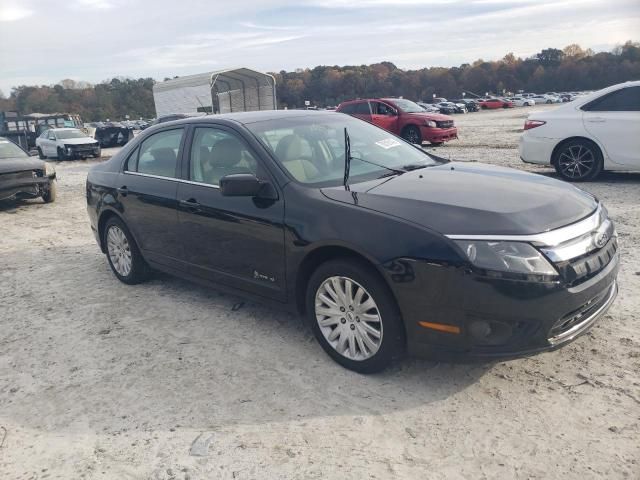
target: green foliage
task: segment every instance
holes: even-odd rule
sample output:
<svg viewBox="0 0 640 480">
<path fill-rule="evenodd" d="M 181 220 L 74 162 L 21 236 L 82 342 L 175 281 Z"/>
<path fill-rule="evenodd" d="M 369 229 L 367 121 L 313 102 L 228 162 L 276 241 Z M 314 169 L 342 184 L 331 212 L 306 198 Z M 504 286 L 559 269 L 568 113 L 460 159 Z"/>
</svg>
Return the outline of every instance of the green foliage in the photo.
<svg viewBox="0 0 640 480">
<path fill-rule="evenodd" d="M 133 118 L 150 118 L 155 116 L 152 89 L 155 80 L 149 78 L 131 79 L 115 78 L 96 85 L 66 79 L 53 86 L 20 86 L 13 89 L 8 99 L 0 98 L 0 111 L 9 110 L 14 110 L 24 114 L 33 113 L 78 113 L 84 121 L 95 121 L 108 119 L 115 120 L 124 119 L 126 114 Z"/>
<path fill-rule="evenodd" d="M 523 59 L 509 53 L 500 60 L 488 62 L 481 59 L 452 68 L 433 67 L 414 70 L 402 70 L 390 62 L 356 66 L 318 66 L 312 69 L 300 69 L 290 72 L 282 71 L 275 74 L 280 107 L 304 108 L 304 101 L 309 100 L 316 106 L 334 106 L 342 101 L 356 98 L 398 96 L 416 100 L 428 100 L 435 94 L 441 97 L 459 98 L 464 90 L 473 99 L 472 93 L 483 95 L 487 92 L 502 93 L 503 89 L 512 92 L 520 90 L 537 92 L 558 91 L 593 90 L 625 81 L 640 79 L 640 43 L 628 41 L 609 52 L 595 53 L 589 49 L 585 50 L 575 43 L 562 50 L 548 48 L 529 58 Z M 95 85 L 66 79 L 53 86 L 21 86 L 14 88 L 8 98 L 0 97 L 0 110 L 16 110 L 22 113 L 51 113 L 58 112 L 79 113 L 85 121 L 124 119 L 126 114 L 133 118 L 155 116 L 152 88 L 155 80 L 148 78 L 114 78 Z"/>
</svg>

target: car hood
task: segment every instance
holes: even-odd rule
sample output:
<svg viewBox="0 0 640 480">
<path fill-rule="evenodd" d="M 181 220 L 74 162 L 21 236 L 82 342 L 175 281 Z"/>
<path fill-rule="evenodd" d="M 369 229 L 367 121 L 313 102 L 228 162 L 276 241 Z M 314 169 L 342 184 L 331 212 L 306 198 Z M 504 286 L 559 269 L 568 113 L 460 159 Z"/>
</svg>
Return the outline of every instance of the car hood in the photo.
<svg viewBox="0 0 640 480">
<path fill-rule="evenodd" d="M 432 113 L 424 111 L 426 112 L 422 113 L 407 113 L 408 116 L 413 117 L 427 119 L 427 120 L 442 121 L 450 120 L 453 119 L 449 116 L 438 113 Z"/>
<path fill-rule="evenodd" d="M 597 208 L 597 199 L 569 184 L 540 175 L 485 164 L 453 162 L 412 171 L 398 176 L 350 185 L 350 192 L 341 187 L 322 188 L 323 194 L 333 200 L 352 204 L 398 217 L 444 234 L 454 235 L 527 235 L 539 233 L 565 226 L 585 218 Z"/>
<path fill-rule="evenodd" d="M 64 139 L 60 139 L 60 143 L 61 142 L 68 145 L 77 145 L 90 144 L 97 143 L 95 139 L 93 138 L 88 137 L 84 138 L 76 138 Z"/>
<path fill-rule="evenodd" d="M 31 157 L 24 158 L 18 158 L 0 159 L 0 174 L 16 172 L 27 170 L 41 169 L 45 169 L 45 162 Z"/>
</svg>

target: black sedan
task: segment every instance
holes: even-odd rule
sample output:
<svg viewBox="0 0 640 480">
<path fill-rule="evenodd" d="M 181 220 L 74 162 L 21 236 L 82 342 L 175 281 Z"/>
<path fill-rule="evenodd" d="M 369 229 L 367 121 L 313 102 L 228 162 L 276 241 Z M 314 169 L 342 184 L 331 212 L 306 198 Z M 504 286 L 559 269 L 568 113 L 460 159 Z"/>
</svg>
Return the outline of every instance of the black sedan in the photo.
<svg viewBox="0 0 640 480">
<path fill-rule="evenodd" d="M 510 357 L 558 348 L 584 332 L 609 308 L 617 292 L 618 253 L 615 230 L 605 208 L 594 197 L 570 185 L 542 176 L 488 165 L 450 162 L 433 156 L 378 127 L 343 114 L 302 111 L 272 111 L 210 116 L 165 123 L 149 128 L 108 161 L 90 169 L 87 182 L 88 213 L 94 234 L 116 277 L 129 285 L 143 281 L 153 268 L 303 312 L 323 349 L 342 366 L 361 372 L 381 370 L 403 352 L 443 356 Z"/>
<path fill-rule="evenodd" d="M 42 197 L 45 202 L 50 203 L 56 200 L 56 174 L 53 166 L 43 161 L 31 157 L 17 145 L 0 136 L 0 200 L 11 199 L 26 199 Z"/>
</svg>

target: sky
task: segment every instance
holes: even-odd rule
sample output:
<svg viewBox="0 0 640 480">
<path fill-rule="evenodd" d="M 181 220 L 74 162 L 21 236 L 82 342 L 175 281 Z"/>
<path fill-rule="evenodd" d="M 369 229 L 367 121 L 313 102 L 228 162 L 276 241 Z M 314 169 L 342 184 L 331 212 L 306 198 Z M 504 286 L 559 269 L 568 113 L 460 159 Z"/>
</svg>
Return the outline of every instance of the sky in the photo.
<svg viewBox="0 0 640 480">
<path fill-rule="evenodd" d="M 301 0 L 30 0 L 0 0 L 0 88 L 7 96 L 16 85 L 54 84 L 65 78 L 95 83 L 117 76 L 163 78 L 242 66 L 264 71 L 291 70 L 319 65 L 358 65 L 389 60 L 401 68 L 446 67 L 472 62 L 477 59 L 496 60 L 511 52 L 524 58 L 549 47 L 561 48 L 574 42 L 601 52 L 627 40 L 640 41 L 640 0 Z"/>
</svg>

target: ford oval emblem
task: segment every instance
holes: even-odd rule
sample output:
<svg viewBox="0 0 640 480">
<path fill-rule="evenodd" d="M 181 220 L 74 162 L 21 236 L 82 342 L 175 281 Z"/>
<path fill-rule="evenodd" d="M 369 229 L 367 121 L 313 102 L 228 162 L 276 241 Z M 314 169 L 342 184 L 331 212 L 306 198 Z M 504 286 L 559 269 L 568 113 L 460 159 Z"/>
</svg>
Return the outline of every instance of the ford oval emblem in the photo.
<svg viewBox="0 0 640 480">
<path fill-rule="evenodd" d="M 594 237 L 594 243 L 597 248 L 601 248 L 605 246 L 610 238 L 606 232 L 598 233 L 597 231 Z"/>
</svg>

